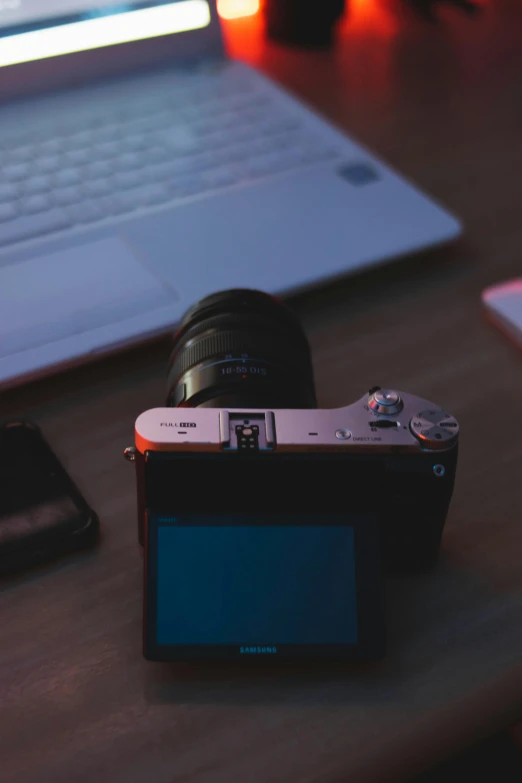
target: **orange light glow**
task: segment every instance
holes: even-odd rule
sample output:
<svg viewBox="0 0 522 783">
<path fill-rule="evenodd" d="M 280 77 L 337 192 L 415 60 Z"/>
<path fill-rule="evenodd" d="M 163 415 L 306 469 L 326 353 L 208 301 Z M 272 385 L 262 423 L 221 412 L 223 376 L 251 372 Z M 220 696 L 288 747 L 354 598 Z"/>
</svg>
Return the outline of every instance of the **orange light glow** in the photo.
<svg viewBox="0 0 522 783">
<path fill-rule="evenodd" d="M 231 19 L 248 16 L 252 16 L 258 12 L 260 7 L 260 0 L 218 0 L 217 4 L 217 8 L 219 16 L 224 19 Z"/>
<path fill-rule="evenodd" d="M 399 24 L 399 20 L 398 15 L 390 5 L 382 2 L 382 0 L 349 0 L 347 4 L 347 11 L 344 21 L 344 27 L 347 33 L 358 32 L 370 32 L 377 37 L 387 38 L 391 38 L 398 32 Z"/>
</svg>

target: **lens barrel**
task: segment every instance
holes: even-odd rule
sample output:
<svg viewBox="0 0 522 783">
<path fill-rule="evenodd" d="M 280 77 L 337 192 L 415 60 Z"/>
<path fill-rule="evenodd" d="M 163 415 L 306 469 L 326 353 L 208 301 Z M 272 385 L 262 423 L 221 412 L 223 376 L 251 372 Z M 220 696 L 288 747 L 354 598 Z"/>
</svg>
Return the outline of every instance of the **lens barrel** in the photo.
<svg viewBox="0 0 522 783">
<path fill-rule="evenodd" d="M 197 303 L 187 312 L 175 337 L 169 364 L 167 402 L 168 407 L 279 408 L 316 408 L 316 401 L 310 347 L 299 321 L 290 309 L 277 298 L 255 290 L 235 289 L 214 294 Z"/>
</svg>

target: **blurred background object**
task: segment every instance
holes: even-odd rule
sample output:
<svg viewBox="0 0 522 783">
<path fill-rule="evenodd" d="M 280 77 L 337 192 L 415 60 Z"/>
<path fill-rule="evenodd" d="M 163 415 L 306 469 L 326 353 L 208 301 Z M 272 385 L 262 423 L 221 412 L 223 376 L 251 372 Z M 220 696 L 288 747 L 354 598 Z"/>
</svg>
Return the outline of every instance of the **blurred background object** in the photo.
<svg viewBox="0 0 522 783">
<path fill-rule="evenodd" d="M 345 7 L 345 0 L 322 0 L 318 3 L 313 0 L 265 0 L 264 8 L 266 17 L 267 33 L 269 37 L 289 44 L 308 47 L 329 47 L 333 42 L 336 25 L 343 14 Z"/>
<path fill-rule="evenodd" d="M 260 0 L 217 0 L 217 8 L 219 16 L 223 19 L 231 19 L 254 15 L 260 10 Z"/>
<path fill-rule="evenodd" d="M 475 13 L 480 9 L 480 5 L 473 0 L 407 0 L 408 4 L 410 5 L 423 16 L 431 21 L 436 21 L 436 10 L 438 6 L 445 5 L 452 6 L 470 15 Z"/>
<path fill-rule="evenodd" d="M 284 43 L 306 47 L 315 47 L 319 48 L 331 45 L 334 41 L 336 25 L 345 12 L 350 11 L 353 3 L 345 0 L 322 0 L 318 2 L 311 0 L 217 0 L 218 15 L 225 20 L 253 16 L 263 11 L 266 18 L 266 29 L 269 37 Z M 405 4 L 411 8 L 420 16 L 430 21 L 437 21 L 437 11 L 443 7 L 450 7 L 461 11 L 471 16 L 481 10 L 483 3 L 478 0 L 398 0 L 395 4 L 397 19 L 401 15 L 400 6 Z M 367 6 L 369 10 L 379 13 L 373 0 L 354 0 L 359 11 L 361 5 Z M 380 12 L 390 11 L 390 3 L 382 0 Z"/>
</svg>

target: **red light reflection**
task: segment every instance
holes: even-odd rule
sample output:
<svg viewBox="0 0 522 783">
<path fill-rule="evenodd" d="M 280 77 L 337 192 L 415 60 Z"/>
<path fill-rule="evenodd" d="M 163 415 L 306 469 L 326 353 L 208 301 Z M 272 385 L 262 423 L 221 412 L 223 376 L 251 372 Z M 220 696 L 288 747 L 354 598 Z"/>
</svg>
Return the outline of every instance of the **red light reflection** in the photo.
<svg viewBox="0 0 522 783">
<path fill-rule="evenodd" d="M 347 0 L 346 7 L 346 13 L 342 25 L 342 30 L 348 32 L 357 32 L 361 31 L 370 32 L 381 37 L 390 37 L 396 34 L 399 26 L 399 19 L 397 13 L 397 8 L 393 6 L 385 0 Z"/>
</svg>

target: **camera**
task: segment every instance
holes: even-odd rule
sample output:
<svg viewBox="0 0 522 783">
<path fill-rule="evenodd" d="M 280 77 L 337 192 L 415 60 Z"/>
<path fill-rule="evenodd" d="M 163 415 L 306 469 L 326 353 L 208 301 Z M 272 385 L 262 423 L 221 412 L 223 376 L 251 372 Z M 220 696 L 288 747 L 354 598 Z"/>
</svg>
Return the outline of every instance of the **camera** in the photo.
<svg viewBox="0 0 522 783">
<path fill-rule="evenodd" d="M 373 386 L 354 403 L 334 410 L 317 410 L 310 347 L 297 318 L 280 300 L 256 290 L 233 290 L 211 295 L 186 314 L 175 337 L 168 372 L 167 406 L 142 412 L 135 423 L 135 446 L 125 451 L 137 468 L 138 538 L 144 549 L 144 655 L 150 660 L 333 659 L 371 659 L 384 655 L 383 571 L 410 573 L 430 567 L 436 560 L 455 480 L 459 428 L 456 419 L 435 403 L 398 390 Z"/>
</svg>

